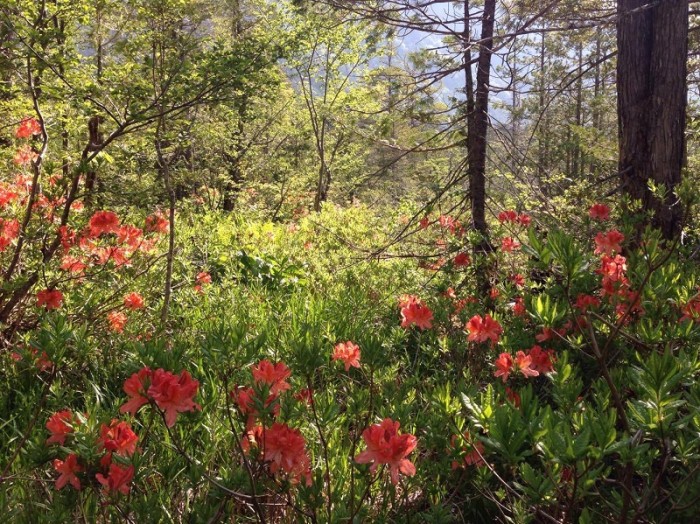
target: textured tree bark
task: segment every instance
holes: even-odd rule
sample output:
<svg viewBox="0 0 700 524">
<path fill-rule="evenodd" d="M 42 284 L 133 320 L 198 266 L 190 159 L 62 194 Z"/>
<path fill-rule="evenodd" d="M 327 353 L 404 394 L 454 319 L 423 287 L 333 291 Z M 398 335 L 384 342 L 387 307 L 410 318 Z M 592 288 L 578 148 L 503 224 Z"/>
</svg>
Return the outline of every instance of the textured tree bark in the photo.
<svg viewBox="0 0 700 524">
<path fill-rule="evenodd" d="M 489 93 L 491 60 L 492 54 L 495 11 L 496 0 L 485 0 L 482 22 L 481 43 L 478 57 L 473 116 L 469 119 L 468 140 L 468 178 L 469 176 L 473 228 L 486 237 L 488 233 L 488 229 L 485 217 L 485 202 L 486 198 L 485 183 L 486 155 L 486 142 L 488 127 Z"/>
<path fill-rule="evenodd" d="M 99 150 L 104 142 L 104 136 L 100 129 L 100 125 L 103 121 L 103 117 L 96 115 L 90 118 L 88 122 L 89 139 L 89 143 L 88 147 L 90 151 Z M 89 206 L 91 205 L 95 191 L 95 187 L 97 180 L 97 171 L 92 167 L 86 174 L 85 185 L 85 203 Z"/>
<path fill-rule="evenodd" d="M 477 64 L 476 83 L 474 90 L 473 110 L 468 116 L 467 145 L 469 192 L 470 197 L 473 229 L 481 234 L 481 241 L 474 246 L 474 258 L 477 282 L 477 292 L 488 300 L 490 264 L 486 258 L 492 250 L 488 235 L 488 227 L 485 214 L 486 206 L 486 154 L 488 123 L 490 75 L 496 0 L 485 0 L 482 21 L 480 46 Z M 467 88 L 470 85 L 467 76 Z"/>
<path fill-rule="evenodd" d="M 665 0 L 651 4 L 646 0 L 619 0 L 617 33 L 618 53 L 617 75 L 619 151 L 619 168 L 623 191 L 633 199 L 642 201 L 643 209 L 652 213 L 652 225 L 660 230 L 665 238 L 670 239 L 680 233 L 682 210 L 674 191 L 680 180 L 686 157 L 685 138 L 687 96 L 688 0 Z M 656 198 L 648 188 L 649 180 L 666 189 L 665 198 Z"/>
</svg>

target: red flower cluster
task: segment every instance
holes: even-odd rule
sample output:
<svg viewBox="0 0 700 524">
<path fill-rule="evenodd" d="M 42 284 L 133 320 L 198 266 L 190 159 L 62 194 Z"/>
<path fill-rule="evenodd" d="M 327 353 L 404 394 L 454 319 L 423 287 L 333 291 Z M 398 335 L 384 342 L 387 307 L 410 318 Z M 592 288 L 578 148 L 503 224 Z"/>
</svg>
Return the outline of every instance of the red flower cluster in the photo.
<svg viewBox="0 0 700 524">
<path fill-rule="evenodd" d="M 65 410 L 54 413 L 49 418 L 45 426 L 52 435 L 47 439 L 46 444 L 51 444 L 55 443 L 63 446 L 68 435 L 72 434 L 75 426 L 80 424 L 80 419 L 69 410 Z"/>
<path fill-rule="evenodd" d="M 80 481 L 76 474 L 83 471 L 84 469 L 78 462 L 78 456 L 72 452 L 68 456 L 65 461 L 56 458 L 53 462 L 54 469 L 60 474 L 55 483 L 57 489 L 59 490 L 69 483 L 77 490 L 81 489 Z"/>
<path fill-rule="evenodd" d="M 13 159 L 14 163 L 19 166 L 23 166 L 28 164 L 34 161 L 39 157 L 38 153 L 33 150 L 30 145 L 26 145 L 19 149 L 16 153 Z"/>
<path fill-rule="evenodd" d="M 179 376 L 159 368 L 154 372 L 146 366 L 125 381 L 124 390 L 130 398 L 128 402 L 121 406 L 120 411 L 124 413 L 136 414 L 140 407 L 152 401 L 165 413 L 165 422 L 168 427 L 174 426 L 178 413 L 197 410 L 202 408 L 192 400 L 198 391 L 199 382 L 193 379 L 187 371 L 182 371 Z"/>
<path fill-rule="evenodd" d="M 59 290 L 53 289 L 46 289 L 37 293 L 37 306 L 39 307 L 44 306 L 47 310 L 51 310 L 60 308 L 62 304 L 63 300 L 63 295 Z"/>
<path fill-rule="evenodd" d="M 270 473 L 275 474 L 281 471 L 286 473 L 292 483 L 296 483 L 303 477 L 306 481 L 307 486 L 311 485 L 311 475 L 310 460 L 306 450 L 306 442 L 299 430 L 289 428 L 286 424 L 274 423 L 271 427 L 263 431 L 263 445 L 264 449 L 263 460 L 270 463 Z"/>
<path fill-rule="evenodd" d="M 29 348 L 27 351 L 27 356 L 32 359 L 33 362 L 36 366 L 39 371 L 42 372 L 52 368 L 54 364 L 49 358 L 45 350 L 40 355 L 37 350 L 33 348 Z M 23 354 L 16 352 L 12 352 L 10 355 L 11 358 L 17 362 L 23 360 Z"/>
<path fill-rule="evenodd" d="M 129 457 L 133 455 L 136 450 L 136 444 L 138 440 L 138 436 L 133 431 L 130 425 L 126 422 L 113 419 L 108 426 L 101 423 L 100 436 L 98 439 L 98 445 L 109 453 L 115 453 L 118 455 Z"/>
<path fill-rule="evenodd" d="M 363 431 L 362 436 L 367 448 L 355 457 L 356 462 L 361 464 L 372 463 L 370 470 L 373 474 L 381 463 L 389 466 L 391 480 L 393 484 L 398 484 L 399 473 L 412 477 L 416 471 L 414 464 L 406 458 L 415 448 L 417 444 L 417 438 L 410 434 L 398 434 L 400 424 L 387 417 L 379 424 L 372 425 Z"/>
<path fill-rule="evenodd" d="M 518 370 L 525 378 L 528 378 L 552 372 L 555 359 L 553 350 L 546 350 L 535 344 L 526 354 L 524 351 L 517 351 L 515 359 L 508 353 L 501 353 L 494 363 L 496 369 L 494 376 L 501 379 L 505 383 L 513 371 L 514 366 L 517 366 Z"/>
<path fill-rule="evenodd" d="M 624 235 L 617 230 L 613 229 L 605 233 L 598 233 L 595 238 L 595 242 L 596 246 L 594 254 L 602 254 L 611 255 L 622 250 L 620 244 L 624 239 Z"/>
<path fill-rule="evenodd" d="M 144 302 L 143 298 L 139 293 L 135 292 L 131 292 L 124 297 L 123 302 L 125 307 L 131 310 L 136 310 L 140 309 L 144 307 Z"/>
<path fill-rule="evenodd" d="M 110 326 L 111 330 L 116 333 L 122 333 L 128 320 L 126 315 L 122 312 L 116 311 L 111 311 L 107 316 Z"/>
<path fill-rule="evenodd" d="M 240 444 L 246 453 L 252 446 L 260 446 L 262 460 L 268 463 L 271 474 L 284 473 L 292 483 L 297 483 L 304 477 L 307 486 L 311 484 L 311 473 L 310 460 L 306 450 L 306 442 L 300 431 L 282 423 L 274 422 L 269 428 L 256 424 L 261 406 L 276 418 L 279 414 L 280 406 L 278 400 L 280 394 L 292 388 L 287 381 L 291 374 L 289 369 L 282 361 L 274 364 L 265 359 L 252 368 L 253 379 L 256 383 L 255 387 L 242 387 L 230 393 L 237 404 L 242 415 L 246 416 L 246 431 Z M 306 388 L 294 396 L 312 402 L 312 392 Z M 269 396 L 263 405 L 256 399 L 262 390 L 269 391 Z"/>
<path fill-rule="evenodd" d="M 460 222 L 454 218 L 448 215 L 441 215 L 438 219 L 439 226 L 443 228 L 458 236 L 462 234 L 463 228 Z"/>
<path fill-rule="evenodd" d="M 523 297 L 517 297 L 514 299 L 513 310 L 513 315 L 520 317 L 525 316 L 527 312 Z"/>
<path fill-rule="evenodd" d="M 8 220 L 0 219 L 0 252 L 4 251 L 12 242 L 14 240 L 18 238 L 20 230 L 20 224 L 18 220 L 14 219 Z"/>
<path fill-rule="evenodd" d="M 146 218 L 145 229 L 148 232 L 152 232 L 163 233 L 168 232 L 169 228 L 169 222 L 168 218 L 164 216 L 162 212 L 159 210 Z"/>
<path fill-rule="evenodd" d="M 420 330 L 430 329 L 432 326 L 433 312 L 426 306 L 422 302 L 419 298 L 411 295 L 405 295 L 400 298 L 399 303 L 401 310 L 401 319 L 402 317 L 401 327 L 407 328 L 415 324 Z"/>
<path fill-rule="evenodd" d="M 487 313 L 483 318 L 479 315 L 475 315 L 466 323 L 466 329 L 469 334 L 467 339 L 471 342 L 481 343 L 490 340 L 492 346 L 498 343 L 500 336 L 503 332 L 502 326 Z"/>
<path fill-rule="evenodd" d="M 466 267 L 470 265 L 471 261 L 469 254 L 465 252 L 460 252 L 462 253 L 457 254 L 453 260 L 454 267 Z"/>
<path fill-rule="evenodd" d="M 599 307 L 601 303 L 599 298 L 591 295 L 583 294 L 578 294 L 575 304 L 575 307 L 583 313 L 584 312 L 591 308 L 595 308 Z"/>
<path fill-rule="evenodd" d="M 348 372 L 351 366 L 352 367 L 360 368 L 360 360 L 361 352 L 359 346 L 350 341 L 343 343 L 338 343 L 334 348 L 332 356 L 332 360 L 342 360 L 345 365 L 345 371 Z"/>
<path fill-rule="evenodd" d="M 610 209 L 607 205 L 599 203 L 595 203 L 589 210 L 589 214 L 590 218 L 595 220 L 602 221 L 608 220 L 610 213 Z"/>
<path fill-rule="evenodd" d="M 89 236 L 95 238 L 104 234 L 117 233 L 120 225 L 120 221 L 117 215 L 112 211 L 97 211 L 91 218 L 89 222 Z"/>
<path fill-rule="evenodd" d="M 104 468 L 109 468 L 112 463 L 112 454 L 115 453 L 120 456 L 125 457 L 130 457 L 136 452 L 136 445 L 138 438 L 128 423 L 113 419 L 109 426 L 102 424 L 100 430 L 100 436 L 97 441 L 100 449 L 106 451 L 99 463 Z"/>
<path fill-rule="evenodd" d="M 517 273 L 509 276 L 509 280 L 518 288 L 523 288 L 525 285 L 525 277 L 521 274 Z"/>
<path fill-rule="evenodd" d="M 39 122 L 34 118 L 29 117 L 23 119 L 15 131 L 16 138 L 21 139 L 25 139 L 41 133 L 41 126 Z"/>
<path fill-rule="evenodd" d="M 203 286 L 206 285 L 211 284 L 212 280 L 211 275 L 207 272 L 203 271 L 198 273 L 196 277 L 196 283 L 194 287 L 195 291 L 199 293 L 203 292 Z"/>
<path fill-rule="evenodd" d="M 498 218 L 499 222 L 504 223 L 510 223 L 518 225 L 523 227 L 527 227 L 531 222 L 531 217 L 526 214 L 519 214 L 513 210 L 507 210 L 499 213 Z"/>
<path fill-rule="evenodd" d="M 257 390 L 251 386 L 238 388 L 230 393 L 231 398 L 236 402 L 241 413 L 247 417 L 246 428 L 248 432 L 253 431 L 260 415 L 258 406 L 261 406 L 275 418 L 279 415 L 280 406 L 277 401 L 279 394 L 292 388 L 287 379 L 291 376 L 291 372 L 287 366 L 281 362 L 274 364 L 267 359 L 263 359 L 251 369 Z M 257 396 L 263 387 L 267 390 L 268 396 L 263 405 L 259 400 Z"/>
<path fill-rule="evenodd" d="M 100 473 L 96 474 L 96 477 L 99 483 L 103 485 L 104 491 L 111 493 L 117 493 L 128 494 L 130 490 L 129 484 L 133 478 L 135 470 L 134 466 L 123 467 L 113 462 L 109 467 L 109 472 L 106 477 Z"/>
<path fill-rule="evenodd" d="M 502 251 L 508 253 L 519 250 L 522 245 L 511 237 L 504 237 L 501 242 L 501 247 Z"/>
<path fill-rule="evenodd" d="M 256 406 L 257 402 L 256 391 L 251 387 L 239 388 L 230 393 L 231 397 L 236 403 L 241 413 L 247 417 L 246 428 L 249 432 L 256 426 L 257 419 L 261 416 Z M 278 395 L 274 394 L 270 394 L 266 400 L 263 406 L 265 410 L 270 410 L 269 413 L 274 417 L 279 416 L 280 406 L 277 401 Z"/>
<path fill-rule="evenodd" d="M 681 321 L 690 320 L 696 322 L 700 322 L 700 295 L 694 295 L 682 308 L 683 315 L 680 320 Z"/>
<path fill-rule="evenodd" d="M 497 371 L 493 374 L 496 378 L 501 377 L 503 382 L 506 382 L 512 370 L 513 365 L 513 361 L 512 356 L 508 353 L 501 353 L 494 363 Z"/>
<path fill-rule="evenodd" d="M 259 386 L 263 385 L 268 387 L 271 394 L 276 395 L 291 388 L 290 384 L 285 380 L 291 376 L 291 372 L 287 366 L 281 362 L 273 364 L 267 359 L 263 359 L 255 366 L 253 366 L 252 371 L 253 378 Z"/>
</svg>

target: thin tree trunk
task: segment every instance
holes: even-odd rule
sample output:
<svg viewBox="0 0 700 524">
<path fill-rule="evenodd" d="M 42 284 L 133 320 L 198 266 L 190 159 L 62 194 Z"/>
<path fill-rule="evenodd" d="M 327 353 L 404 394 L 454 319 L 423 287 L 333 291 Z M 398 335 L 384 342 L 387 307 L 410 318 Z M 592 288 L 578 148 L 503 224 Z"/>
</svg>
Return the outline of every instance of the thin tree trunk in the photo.
<svg viewBox="0 0 700 524">
<path fill-rule="evenodd" d="M 481 240 L 474 248 L 478 292 L 485 297 L 490 287 L 488 262 L 484 259 L 492 250 L 488 235 L 488 226 L 486 220 L 486 154 L 487 142 L 489 99 L 490 75 L 496 0 L 485 0 L 483 13 L 480 46 L 477 68 L 473 116 L 468 123 L 468 165 L 469 193 L 471 202 L 472 224 L 473 229 L 481 234 Z"/>
<path fill-rule="evenodd" d="M 164 287 L 164 297 L 161 312 L 161 327 L 164 327 L 168 315 L 172 291 L 172 283 L 175 243 L 175 218 L 176 196 L 170 176 L 170 170 L 169 161 L 165 156 L 163 152 L 164 118 L 162 115 L 159 120 L 156 132 L 155 143 L 157 155 L 157 169 L 159 174 L 163 180 L 168 198 L 169 208 L 169 239 L 168 250 L 166 260 L 166 271 Z"/>
<path fill-rule="evenodd" d="M 486 198 L 485 183 L 486 153 L 488 122 L 490 76 L 495 12 L 495 0 L 486 0 L 483 14 L 481 40 L 476 79 L 476 88 L 474 100 L 474 111 L 472 124 L 468 130 L 468 145 L 469 175 L 472 212 L 472 223 L 475 230 L 487 238 L 488 230 L 485 215 L 485 202 Z"/>
<path fill-rule="evenodd" d="M 575 125 L 578 127 L 574 136 L 574 141 L 571 177 L 575 180 L 579 179 L 582 173 L 582 158 L 583 152 L 580 144 L 581 136 L 580 132 L 583 122 L 582 108 L 583 102 L 583 75 L 580 75 L 576 84 Z M 579 42 L 577 51 L 578 59 L 578 65 L 579 71 L 583 71 L 583 43 Z"/>
<path fill-rule="evenodd" d="M 545 181 L 547 174 L 547 170 L 549 154 L 548 136 L 549 128 L 549 117 L 546 109 L 545 76 L 546 42 L 546 34 L 543 30 L 541 34 L 539 61 L 539 69 L 540 79 L 538 83 L 538 92 L 539 90 L 538 105 L 539 112 L 542 116 L 542 123 L 538 127 L 539 140 L 538 141 L 538 160 L 537 165 L 538 181 L 543 195 L 549 196 L 549 186 Z"/>
</svg>

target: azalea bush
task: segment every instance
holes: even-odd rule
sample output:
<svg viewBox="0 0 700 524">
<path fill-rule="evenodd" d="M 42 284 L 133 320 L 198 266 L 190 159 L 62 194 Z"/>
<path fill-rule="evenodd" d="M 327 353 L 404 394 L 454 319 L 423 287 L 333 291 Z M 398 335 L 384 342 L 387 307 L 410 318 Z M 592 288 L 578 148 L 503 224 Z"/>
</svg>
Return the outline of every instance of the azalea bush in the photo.
<svg viewBox="0 0 700 524">
<path fill-rule="evenodd" d="M 1 354 L 0 504 L 13 522 L 120 521 L 364 522 L 369 520 L 439 522 L 627 522 L 688 521 L 697 498 L 700 392 L 697 388 L 700 305 L 697 268 L 674 244 L 663 244 L 652 230 L 637 236 L 635 222 L 618 219 L 608 205 L 598 204 L 578 220 L 583 224 L 575 236 L 537 223 L 526 213 L 504 210 L 494 223 L 493 249 L 485 256 L 470 249 L 478 242 L 455 217 L 429 212 L 411 222 L 408 209 L 377 216 L 364 207 L 333 208 L 286 223 L 206 212 L 194 205 L 179 212 L 178 248 L 173 259 L 173 297 L 167 325 L 160 322 L 159 252 L 169 231 L 162 213 L 142 214 L 143 228 L 128 224 L 137 211 L 100 209 L 75 215 L 62 237 L 61 258 L 46 264 L 46 283 L 22 300 L 19 317 L 34 327 L 19 333 Z M 387 242 L 382 225 L 390 221 L 414 236 L 386 256 L 363 257 Z M 490 291 L 481 296 L 474 275 L 477 263 L 488 268 Z M 32 214 L 37 229 L 58 226 Z M 17 248 L 18 237 L 11 237 L 7 249 Z"/>
</svg>

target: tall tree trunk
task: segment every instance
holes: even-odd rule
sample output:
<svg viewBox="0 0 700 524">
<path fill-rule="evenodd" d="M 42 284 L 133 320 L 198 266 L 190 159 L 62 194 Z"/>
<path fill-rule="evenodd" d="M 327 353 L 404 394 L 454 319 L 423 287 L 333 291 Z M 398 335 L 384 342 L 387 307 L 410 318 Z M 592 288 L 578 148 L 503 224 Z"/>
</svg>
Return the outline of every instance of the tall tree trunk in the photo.
<svg viewBox="0 0 700 524">
<path fill-rule="evenodd" d="M 578 66 L 580 74 L 576 84 L 575 126 L 578 126 L 574 134 L 572 168 L 571 176 L 575 180 L 579 180 L 581 173 L 583 152 L 581 146 L 581 130 L 583 123 L 583 70 L 584 66 L 583 59 L 583 43 L 579 41 L 577 50 L 578 62 Z"/>
<path fill-rule="evenodd" d="M 477 68 L 473 117 L 469 123 L 468 134 L 468 169 L 472 214 L 472 224 L 475 230 L 479 232 L 486 238 L 489 234 L 485 216 L 485 203 L 486 197 L 485 182 L 486 154 L 488 123 L 490 73 L 493 42 L 493 36 L 496 0 L 485 0 L 482 22 L 481 40 Z"/>
<path fill-rule="evenodd" d="M 486 160 L 489 100 L 490 75 L 496 0 L 485 0 L 482 21 L 481 35 L 474 95 L 473 111 L 468 119 L 467 144 L 469 191 L 473 229 L 481 234 L 481 241 L 473 247 L 477 281 L 477 291 L 487 300 L 490 285 L 489 276 L 490 268 L 487 258 L 492 249 L 488 236 L 488 227 L 485 214 L 486 206 Z"/>
<path fill-rule="evenodd" d="M 539 76 L 538 89 L 539 93 L 538 100 L 538 110 L 540 115 L 542 115 L 542 121 L 538 128 L 538 149 L 537 176 L 539 185 L 542 192 L 545 197 L 549 197 L 549 185 L 546 180 L 548 170 L 549 148 L 549 132 L 550 126 L 549 111 L 547 110 L 545 68 L 546 60 L 546 34 L 543 30 L 540 36 L 539 69 Z"/>
<path fill-rule="evenodd" d="M 96 53 L 95 57 L 96 75 L 98 85 L 102 85 L 104 49 L 102 31 L 102 9 L 99 5 L 96 7 L 95 30 L 95 41 Z M 89 119 L 88 126 L 90 147 L 99 148 L 103 142 L 103 135 L 100 131 L 100 125 L 103 121 L 103 116 L 95 115 Z M 92 202 L 93 197 L 95 193 L 95 188 L 97 180 L 97 171 L 93 165 L 87 173 L 85 181 L 85 203 L 89 206 Z"/>
<path fill-rule="evenodd" d="M 649 0 L 618 0 L 617 41 L 618 45 L 617 86 L 618 96 L 619 168 L 623 190 L 633 199 L 640 200 L 645 210 L 653 212 L 652 224 L 660 230 L 665 238 L 669 239 L 680 233 L 682 210 L 674 191 L 681 180 L 682 169 L 685 164 L 685 135 L 687 96 L 688 0 L 666 0 L 647 6 Z M 667 191 L 664 198 L 656 198 L 647 187 L 650 180 Z"/>
</svg>

